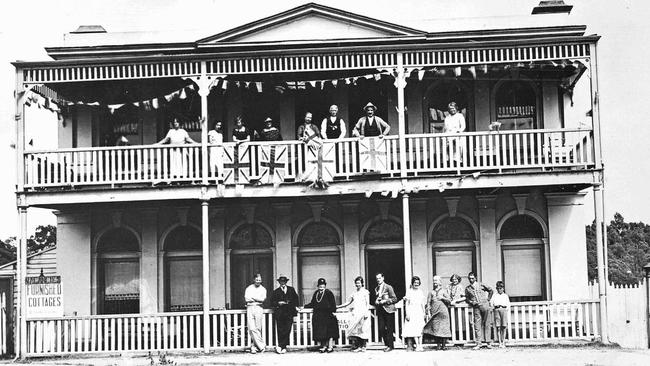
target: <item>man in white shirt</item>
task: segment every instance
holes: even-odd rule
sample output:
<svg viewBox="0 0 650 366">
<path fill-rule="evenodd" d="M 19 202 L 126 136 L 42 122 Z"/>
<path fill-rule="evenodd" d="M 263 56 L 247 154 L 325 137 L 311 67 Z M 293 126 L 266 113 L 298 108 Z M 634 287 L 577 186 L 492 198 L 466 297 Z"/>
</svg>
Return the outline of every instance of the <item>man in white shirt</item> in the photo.
<svg viewBox="0 0 650 366">
<path fill-rule="evenodd" d="M 262 286 L 262 279 L 261 274 L 257 273 L 254 278 L 254 283 L 247 287 L 244 295 L 247 307 L 247 322 L 250 339 L 252 340 L 251 349 L 251 353 L 264 352 L 266 346 L 262 338 L 262 326 L 264 319 L 262 304 L 266 299 L 267 293 L 266 289 Z"/>
<path fill-rule="evenodd" d="M 344 120 L 338 117 L 338 109 L 337 105 L 332 105 L 329 109 L 330 116 L 329 116 L 322 121 L 320 130 L 321 134 L 324 139 L 337 139 L 344 138 L 347 132 L 346 127 Z"/>
</svg>

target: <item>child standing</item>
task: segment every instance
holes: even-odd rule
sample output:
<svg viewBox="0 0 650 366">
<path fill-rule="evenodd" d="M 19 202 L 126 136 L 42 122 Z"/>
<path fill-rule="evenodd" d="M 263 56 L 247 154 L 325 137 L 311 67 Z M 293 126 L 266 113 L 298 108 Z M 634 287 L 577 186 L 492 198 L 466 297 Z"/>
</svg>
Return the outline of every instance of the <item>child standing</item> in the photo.
<svg viewBox="0 0 650 366">
<path fill-rule="evenodd" d="M 508 322 L 510 306 L 509 296 L 505 292 L 504 282 L 498 280 L 496 284 L 497 294 L 493 295 L 491 299 L 493 306 L 495 326 L 497 331 L 497 335 L 499 344 L 499 348 L 505 348 L 505 331 L 507 326 L 509 326 Z"/>
</svg>

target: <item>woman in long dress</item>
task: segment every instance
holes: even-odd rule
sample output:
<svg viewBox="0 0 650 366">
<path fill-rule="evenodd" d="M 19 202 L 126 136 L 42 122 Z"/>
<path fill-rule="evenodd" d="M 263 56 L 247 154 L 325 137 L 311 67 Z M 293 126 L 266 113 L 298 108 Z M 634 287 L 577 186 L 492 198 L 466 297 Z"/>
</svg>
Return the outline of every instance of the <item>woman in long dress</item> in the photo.
<svg viewBox="0 0 650 366">
<path fill-rule="evenodd" d="M 411 349 L 412 346 L 415 351 L 422 351 L 422 333 L 425 323 L 425 296 L 422 290 L 420 289 L 421 281 L 418 276 L 414 276 L 411 281 L 411 286 L 406 292 L 404 299 L 405 322 L 403 326 L 402 335 L 405 339 L 407 343 L 407 350 Z"/>
<path fill-rule="evenodd" d="M 449 302 L 446 298 L 442 286 L 440 276 L 434 276 L 433 283 L 433 289 L 430 293 L 427 300 L 426 311 L 428 321 L 424 328 L 423 333 L 432 336 L 438 345 L 438 349 L 442 350 L 446 350 L 446 339 L 451 338 L 450 321 L 449 313 L 446 302 Z"/>
<path fill-rule="evenodd" d="M 176 147 L 171 149 L 169 157 L 170 161 L 170 170 L 169 174 L 170 178 L 182 178 L 187 176 L 187 171 L 188 165 L 186 160 L 187 156 L 181 148 Z M 173 118 L 172 127 L 167 134 L 159 143 L 160 144 L 181 145 L 187 143 L 196 143 L 189 136 L 186 130 L 180 128 L 180 124 L 177 118 Z"/>
<path fill-rule="evenodd" d="M 366 349 L 366 345 L 371 333 L 370 308 L 370 296 L 369 292 L 364 286 L 364 279 L 359 275 L 355 280 L 356 291 L 350 297 L 347 303 L 339 305 L 338 308 L 350 307 L 352 315 L 350 324 L 346 333 L 348 338 L 352 344 L 353 348 L 353 352 L 364 352 Z"/>
<path fill-rule="evenodd" d="M 320 352 L 333 352 L 334 340 L 339 339 L 339 332 L 338 321 L 334 314 L 337 308 L 334 295 L 329 289 L 326 289 L 326 280 L 323 278 L 318 278 L 318 288 L 313 295 L 310 303 L 303 307 L 313 309 L 312 324 L 312 339 L 321 345 Z"/>
</svg>

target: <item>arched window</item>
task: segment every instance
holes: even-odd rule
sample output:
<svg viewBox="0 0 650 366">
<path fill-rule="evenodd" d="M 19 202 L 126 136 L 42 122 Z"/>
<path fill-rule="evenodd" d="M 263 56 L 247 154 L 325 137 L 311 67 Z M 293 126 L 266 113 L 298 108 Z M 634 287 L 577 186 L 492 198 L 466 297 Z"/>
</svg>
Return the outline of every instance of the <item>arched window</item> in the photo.
<svg viewBox="0 0 650 366">
<path fill-rule="evenodd" d="M 433 273 L 441 277 L 445 287 L 453 274 L 457 274 L 466 282 L 467 274 L 471 271 L 476 271 L 476 232 L 474 228 L 466 219 L 459 217 L 446 217 L 436 223 L 431 234 L 433 253 Z"/>
<path fill-rule="evenodd" d="M 448 103 L 455 102 L 458 106 L 459 112 L 463 114 L 468 124 L 467 131 L 470 128 L 469 123 L 471 117 L 471 105 L 470 94 L 464 84 L 457 80 L 451 79 L 446 79 L 433 84 L 427 91 L 424 98 L 425 123 L 425 127 L 424 131 L 431 133 L 439 133 L 443 132 L 444 120 L 448 113 Z"/>
<path fill-rule="evenodd" d="M 389 243 L 403 243 L 403 231 L 401 225 L 391 220 L 386 219 L 377 221 L 371 224 L 366 231 L 364 239 L 364 244 Z"/>
<path fill-rule="evenodd" d="M 98 272 L 98 314 L 117 314 L 138 313 L 140 309 L 140 300 L 139 245 L 138 239 L 130 230 L 123 228 L 113 228 L 102 235 L 98 242 L 97 250 L 98 258 L 97 264 Z"/>
<path fill-rule="evenodd" d="M 203 300 L 202 283 L 202 264 L 201 253 L 202 241 L 200 231 L 192 226 L 178 226 L 166 235 L 163 247 L 165 254 L 166 301 L 168 311 L 192 311 L 202 309 Z"/>
<path fill-rule="evenodd" d="M 337 302 L 341 302 L 341 254 L 339 248 L 341 241 L 339 233 L 330 223 L 322 221 L 309 223 L 302 228 L 298 234 L 298 238 L 296 243 L 298 247 L 298 260 L 300 285 L 299 292 L 303 303 L 309 302 L 314 291 L 317 285 L 317 279 L 323 276 L 327 281 L 327 286 L 334 294 Z"/>
<path fill-rule="evenodd" d="M 537 93 L 533 86 L 530 82 L 522 80 L 506 80 L 497 86 L 495 94 L 496 119 L 501 123 L 500 130 L 514 130 L 533 129 L 538 128 L 537 121 Z"/>
<path fill-rule="evenodd" d="M 499 233 L 503 261 L 502 266 L 504 282 L 508 293 L 512 301 L 534 301 L 545 300 L 545 271 L 544 230 L 540 223 L 534 218 L 528 215 L 515 215 L 506 219 L 501 226 Z"/>
<path fill-rule="evenodd" d="M 269 230 L 259 223 L 245 223 L 238 226 L 229 237 L 228 248 L 230 248 L 230 281 L 231 291 L 230 308 L 245 308 L 244 293 L 246 287 L 252 283 L 254 275 L 259 272 L 262 275 L 263 285 L 267 290 L 267 297 L 266 306 L 269 300 L 275 281 L 273 277 L 273 254 L 272 249 L 274 241 L 272 236 Z"/>
</svg>

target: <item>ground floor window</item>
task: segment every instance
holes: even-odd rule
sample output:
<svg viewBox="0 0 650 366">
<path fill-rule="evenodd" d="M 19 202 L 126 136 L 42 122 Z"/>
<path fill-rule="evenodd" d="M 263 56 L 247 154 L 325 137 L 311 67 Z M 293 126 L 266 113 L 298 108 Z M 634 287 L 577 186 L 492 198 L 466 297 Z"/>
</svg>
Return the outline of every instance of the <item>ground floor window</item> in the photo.
<svg viewBox="0 0 650 366">
<path fill-rule="evenodd" d="M 510 297 L 511 301 L 539 301 L 544 299 L 543 250 L 541 246 L 538 247 L 503 247 L 503 276 L 506 288 L 506 292 Z"/>
<path fill-rule="evenodd" d="M 139 246 L 138 239 L 130 230 L 123 228 L 113 228 L 104 233 L 99 240 L 97 248 L 98 257 L 96 262 L 97 274 L 98 314 L 119 314 L 138 313 L 140 309 L 140 283 Z"/>
<path fill-rule="evenodd" d="M 336 299 L 337 303 L 341 303 L 341 282 L 340 255 L 337 251 L 330 253 L 300 253 L 299 257 L 300 273 L 300 285 L 299 294 L 303 304 L 308 303 L 317 287 L 317 280 L 322 277 L 326 279 L 327 283 L 327 288 L 332 291 Z"/>
<path fill-rule="evenodd" d="M 169 305 L 169 311 L 193 311 L 202 309 L 203 300 L 202 279 L 202 261 L 201 257 L 172 257 L 167 260 L 168 287 Z"/>
<path fill-rule="evenodd" d="M 467 284 L 467 274 L 471 271 L 475 271 L 474 263 L 475 263 L 474 254 L 475 252 L 473 248 L 456 248 L 452 247 L 448 248 L 438 248 L 434 247 L 433 252 L 433 273 L 441 277 L 443 286 L 447 286 L 449 284 L 451 276 L 454 274 L 461 276 L 462 280 L 461 282 Z"/>
</svg>

